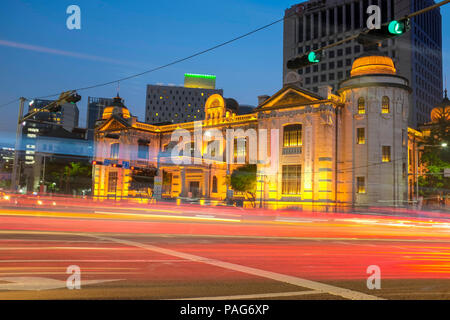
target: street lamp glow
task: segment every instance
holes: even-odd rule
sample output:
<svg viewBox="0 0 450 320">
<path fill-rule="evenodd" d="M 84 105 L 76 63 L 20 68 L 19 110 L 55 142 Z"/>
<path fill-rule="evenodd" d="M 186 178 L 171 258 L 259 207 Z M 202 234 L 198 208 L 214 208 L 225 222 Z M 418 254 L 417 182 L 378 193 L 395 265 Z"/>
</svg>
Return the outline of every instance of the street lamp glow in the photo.
<svg viewBox="0 0 450 320">
<path fill-rule="evenodd" d="M 444 142 L 440 145 L 445 148 L 446 147 L 449 145 L 445 142 Z"/>
</svg>

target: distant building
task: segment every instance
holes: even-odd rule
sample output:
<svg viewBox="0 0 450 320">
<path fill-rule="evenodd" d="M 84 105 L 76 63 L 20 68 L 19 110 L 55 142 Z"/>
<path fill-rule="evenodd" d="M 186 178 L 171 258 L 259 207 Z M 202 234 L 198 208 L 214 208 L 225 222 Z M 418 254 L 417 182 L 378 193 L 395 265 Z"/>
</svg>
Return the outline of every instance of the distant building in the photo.
<svg viewBox="0 0 450 320">
<path fill-rule="evenodd" d="M 29 106 L 29 112 L 37 110 L 42 110 L 25 122 L 22 127 L 22 135 L 21 148 L 19 154 L 19 162 L 22 188 L 25 186 L 27 191 L 37 191 L 41 182 L 41 178 L 45 173 L 45 159 L 55 154 L 63 154 L 70 155 L 72 158 L 80 156 L 88 158 L 92 153 L 92 145 L 89 149 L 89 144 L 85 140 L 86 130 L 77 127 L 78 123 L 79 111 L 76 104 L 70 103 L 62 105 L 59 111 L 50 111 L 43 108 L 53 100 L 42 100 L 36 99 L 31 102 Z M 84 143 L 86 150 L 82 152 L 75 144 L 72 140 L 80 140 Z M 60 150 L 64 147 L 64 153 Z M 42 142 L 47 140 L 47 144 Z"/>
<path fill-rule="evenodd" d="M 300 55 L 336 42 L 353 35 L 366 26 L 368 16 L 366 12 L 369 5 L 375 4 L 380 6 L 382 23 L 396 19 L 434 4 L 434 0 L 371 0 L 313 0 L 302 2 L 293 6 L 285 11 L 283 42 L 283 84 L 295 82 L 307 90 L 318 92 L 318 88 L 325 84 L 332 86 L 334 92 L 339 89 L 339 83 L 350 76 L 353 60 L 361 55 L 363 47 L 354 40 L 348 42 L 324 51 L 324 57 L 320 63 L 296 71 L 287 69 L 286 64 L 288 60 Z M 443 84 L 442 65 L 442 19 L 439 7 L 411 19 L 411 31 L 399 37 L 383 41 L 381 51 L 392 58 L 395 63 L 398 73 L 408 79 L 412 92 L 410 99 L 409 125 L 417 129 L 418 125 L 430 121 L 431 110 L 441 101 Z"/>
<path fill-rule="evenodd" d="M 185 86 L 147 85 L 146 105 L 145 118 L 145 122 L 153 124 L 160 123 L 179 123 L 191 121 L 202 120 L 205 116 L 203 107 L 208 97 L 214 94 L 223 94 L 223 89 L 215 89 L 215 76 L 186 74 L 185 77 Z"/>
<path fill-rule="evenodd" d="M 112 103 L 113 100 L 109 98 L 93 97 L 88 97 L 87 114 L 86 122 L 87 132 L 87 140 L 93 140 L 95 124 L 97 120 L 101 119 L 104 108 Z"/>
</svg>

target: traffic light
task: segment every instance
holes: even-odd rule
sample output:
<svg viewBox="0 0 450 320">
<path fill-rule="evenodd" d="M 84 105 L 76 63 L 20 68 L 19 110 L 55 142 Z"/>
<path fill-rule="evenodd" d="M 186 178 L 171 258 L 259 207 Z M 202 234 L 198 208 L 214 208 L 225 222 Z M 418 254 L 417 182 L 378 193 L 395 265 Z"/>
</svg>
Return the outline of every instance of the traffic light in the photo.
<svg viewBox="0 0 450 320">
<path fill-rule="evenodd" d="M 410 30 L 410 20 L 408 19 L 404 19 L 399 21 L 395 20 L 391 21 L 388 25 L 388 30 L 390 34 L 396 35 L 400 35 Z"/>
<path fill-rule="evenodd" d="M 297 69 L 313 64 L 320 62 L 322 55 L 322 51 L 318 50 L 320 51 L 312 51 L 306 54 L 304 54 L 288 61 L 287 64 L 287 68 L 290 69 Z"/>
<path fill-rule="evenodd" d="M 358 43 L 359 43 L 366 47 L 376 46 L 382 41 L 394 37 L 399 36 L 410 30 L 410 18 L 404 18 L 399 20 L 393 20 L 387 24 L 383 24 L 380 29 L 374 29 L 363 32 L 360 33 L 357 39 Z"/>
</svg>

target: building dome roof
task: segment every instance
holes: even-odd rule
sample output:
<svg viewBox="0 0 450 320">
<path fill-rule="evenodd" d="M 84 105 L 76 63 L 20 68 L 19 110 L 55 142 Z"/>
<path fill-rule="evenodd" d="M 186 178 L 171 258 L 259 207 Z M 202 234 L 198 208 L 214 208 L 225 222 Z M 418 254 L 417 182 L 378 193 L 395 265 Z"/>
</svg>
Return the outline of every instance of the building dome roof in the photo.
<svg viewBox="0 0 450 320">
<path fill-rule="evenodd" d="M 116 96 L 113 100 L 112 104 L 104 108 L 103 114 L 102 115 L 102 119 L 105 120 L 109 118 L 113 115 L 117 115 L 124 118 L 125 119 L 127 119 L 131 117 L 130 113 L 126 106 L 123 103 L 123 99 L 118 96 Z"/>
<path fill-rule="evenodd" d="M 436 107 L 432 109 L 431 114 L 431 119 L 434 123 L 435 122 L 444 117 L 448 120 L 450 121 L 450 101 L 448 98 L 447 94 L 447 90 L 445 90 L 445 93 L 444 98 L 440 104 Z"/>
<path fill-rule="evenodd" d="M 358 76 L 374 74 L 383 74 L 396 75 L 396 70 L 393 62 L 390 57 L 378 55 L 374 54 L 375 55 L 369 55 L 360 57 L 355 60 L 352 67 L 351 72 L 351 77 Z"/>
</svg>

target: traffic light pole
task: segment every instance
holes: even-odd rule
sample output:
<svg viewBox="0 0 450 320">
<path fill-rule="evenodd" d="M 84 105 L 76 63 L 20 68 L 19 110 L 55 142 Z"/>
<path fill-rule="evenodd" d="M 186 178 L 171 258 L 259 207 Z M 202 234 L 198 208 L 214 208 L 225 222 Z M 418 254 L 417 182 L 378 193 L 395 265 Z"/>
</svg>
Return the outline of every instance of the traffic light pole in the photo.
<svg viewBox="0 0 450 320">
<path fill-rule="evenodd" d="M 16 133 L 16 140 L 14 153 L 13 170 L 11 180 L 11 189 L 14 193 L 16 191 L 18 183 L 18 179 L 19 159 L 19 149 L 21 148 L 22 124 L 23 114 L 24 108 L 24 104 L 26 100 L 23 96 L 19 100 L 19 109 L 17 126 Z"/>
</svg>

